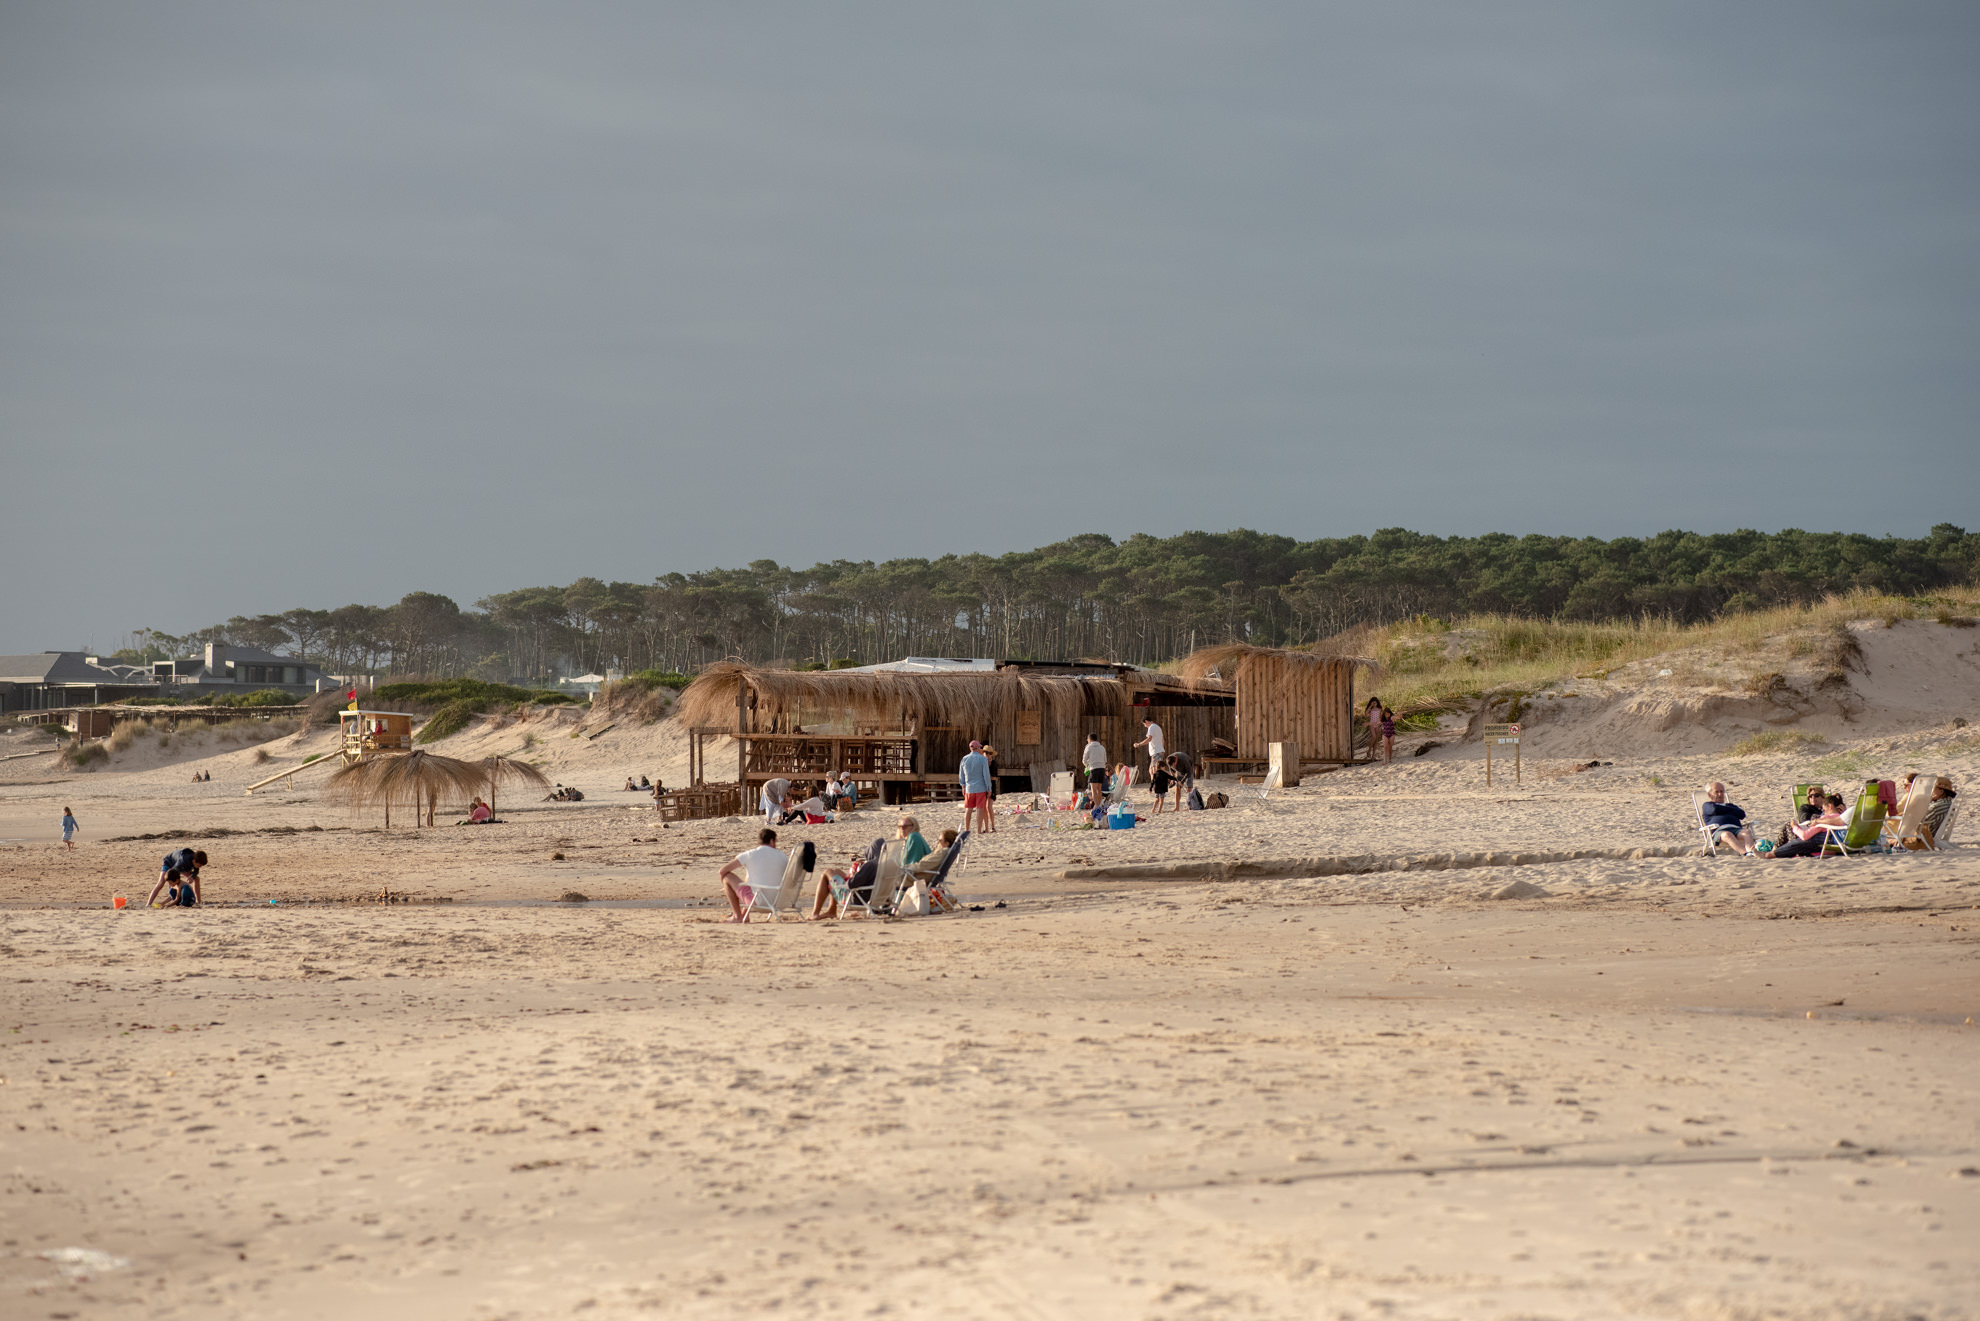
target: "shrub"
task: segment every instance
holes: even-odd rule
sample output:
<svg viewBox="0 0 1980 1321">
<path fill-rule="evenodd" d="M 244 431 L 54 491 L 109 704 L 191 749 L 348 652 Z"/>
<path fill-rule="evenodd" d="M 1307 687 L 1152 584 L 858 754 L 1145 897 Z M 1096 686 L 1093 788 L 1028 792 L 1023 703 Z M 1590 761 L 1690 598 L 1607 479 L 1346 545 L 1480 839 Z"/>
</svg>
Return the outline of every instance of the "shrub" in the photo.
<svg viewBox="0 0 1980 1321">
<path fill-rule="evenodd" d="M 424 743 L 434 742 L 460 732 L 479 712 L 475 703 L 468 701 L 453 701 L 444 706 L 424 723 L 418 732 L 417 741 Z"/>
<path fill-rule="evenodd" d="M 265 747 L 256 748 L 254 758 L 255 764 L 264 764 L 271 760 L 271 755 Z"/>
<path fill-rule="evenodd" d="M 73 742 L 62 752 L 62 760 L 76 769 L 86 769 L 95 763 L 108 760 L 109 752 L 102 743 L 81 744 Z"/>
<path fill-rule="evenodd" d="M 1775 752 L 1791 752 L 1823 744 L 1827 741 L 1819 735 L 1796 731 L 1763 731 L 1735 744 L 1729 751 L 1733 756 L 1752 756 Z"/>
<path fill-rule="evenodd" d="M 279 690 L 266 689 L 248 693 L 215 695 L 205 704 L 230 708 L 251 708 L 273 706 L 289 706 L 298 704 L 299 700 L 296 696 Z"/>
</svg>

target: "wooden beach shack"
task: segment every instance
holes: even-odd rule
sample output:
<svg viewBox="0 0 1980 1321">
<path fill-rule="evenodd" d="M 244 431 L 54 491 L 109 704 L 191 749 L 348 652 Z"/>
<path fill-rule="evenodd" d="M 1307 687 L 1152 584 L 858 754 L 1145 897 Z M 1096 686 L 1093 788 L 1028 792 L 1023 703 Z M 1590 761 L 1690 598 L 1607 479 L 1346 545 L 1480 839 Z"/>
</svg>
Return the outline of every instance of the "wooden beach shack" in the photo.
<svg viewBox="0 0 1980 1321">
<path fill-rule="evenodd" d="M 765 670 L 730 661 L 709 667 L 681 695 L 677 711 L 690 736 L 691 778 L 697 787 L 709 779 L 708 744 L 725 736 L 736 739 L 736 778 L 747 806 L 757 802 L 757 787 L 771 778 L 788 778 L 801 785 L 842 770 L 890 804 L 957 796 L 956 769 L 972 738 L 994 745 L 1000 790 L 1045 790 L 1053 772 L 1078 768 L 1088 734 L 1098 735 L 1114 764 L 1133 761 L 1144 709 L 1154 714 L 1172 751 L 1207 752 L 1212 739 L 1235 737 L 1235 699 L 1229 685 L 1212 678 L 1192 682 L 1132 666 L 1076 662 L 910 660 L 891 665 L 832 671 Z"/>
<path fill-rule="evenodd" d="M 1233 692 L 1235 701 L 1236 755 L 1209 759 L 1217 769 L 1266 764 L 1273 743 L 1296 743 L 1301 763 L 1319 766 L 1343 764 L 1355 760 L 1356 738 L 1354 688 L 1355 670 L 1377 668 L 1370 658 L 1316 654 L 1312 652 L 1230 644 L 1202 649 L 1185 658 L 1179 668 L 1184 679 L 1199 683 L 1213 682 Z"/>
</svg>

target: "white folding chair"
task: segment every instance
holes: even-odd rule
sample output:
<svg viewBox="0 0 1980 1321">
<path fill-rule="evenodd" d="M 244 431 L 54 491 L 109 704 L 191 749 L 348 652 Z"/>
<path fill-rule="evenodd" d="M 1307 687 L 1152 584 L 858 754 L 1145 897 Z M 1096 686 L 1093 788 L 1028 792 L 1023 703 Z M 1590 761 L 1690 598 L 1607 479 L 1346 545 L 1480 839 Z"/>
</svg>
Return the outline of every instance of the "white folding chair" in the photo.
<svg viewBox="0 0 1980 1321">
<path fill-rule="evenodd" d="M 1704 791 L 1692 791 L 1691 798 L 1694 809 L 1694 820 L 1695 828 L 1704 838 L 1706 855 L 1716 857 L 1716 842 L 1713 832 L 1706 822 L 1703 812 L 1704 805 L 1709 799 L 1709 794 Z"/>
<path fill-rule="evenodd" d="M 1929 806 L 1934 778 L 1921 776 L 1915 779 L 1897 817 L 1887 817 L 1882 828 L 1885 843 L 1894 850 L 1903 849 L 1908 839 L 1920 838 L 1919 830 Z"/>
<path fill-rule="evenodd" d="M 882 916 L 894 903 L 906 873 L 903 863 L 907 840 L 896 840 L 886 846 L 879 857 L 874 883 L 863 900 L 846 882 L 836 882 L 832 888 L 839 903 L 839 915 L 842 919 L 850 917 L 856 909 L 869 917 Z"/>
<path fill-rule="evenodd" d="M 752 887 L 749 903 L 743 914 L 746 922 L 752 914 L 766 913 L 779 922 L 786 911 L 795 913 L 801 901 L 803 880 L 808 874 L 801 867 L 801 848 L 793 848 L 785 871 L 776 890 Z"/>
</svg>

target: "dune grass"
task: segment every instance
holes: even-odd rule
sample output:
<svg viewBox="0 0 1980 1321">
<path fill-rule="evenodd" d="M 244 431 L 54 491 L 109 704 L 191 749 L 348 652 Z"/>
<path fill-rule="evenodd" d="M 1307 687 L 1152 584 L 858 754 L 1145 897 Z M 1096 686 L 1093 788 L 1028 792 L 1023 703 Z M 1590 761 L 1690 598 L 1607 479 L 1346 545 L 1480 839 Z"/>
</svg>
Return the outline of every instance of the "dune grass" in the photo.
<svg viewBox="0 0 1980 1321">
<path fill-rule="evenodd" d="M 1743 666 L 1759 666 L 1781 647 L 1789 660 L 1809 658 L 1837 679 L 1853 659 L 1849 621 L 1877 619 L 1889 624 L 1908 619 L 1938 620 L 1953 628 L 1980 604 L 1980 589 L 1968 588 L 1927 598 L 1903 598 L 1863 590 L 1810 603 L 1731 615 L 1706 623 L 1683 625 L 1664 619 L 1603 623 L 1476 616 L 1447 621 L 1426 617 L 1382 628 L 1361 628 L 1326 645 L 1374 657 L 1384 666 L 1380 678 L 1357 680 L 1357 693 L 1378 692 L 1392 707 L 1431 706 L 1494 696 L 1511 711 L 1541 690 L 1572 694 L 1576 680 L 1597 681 L 1632 663 L 1688 652 L 1670 677 L 1688 683 L 1714 682 L 1722 665 L 1729 679 Z M 1744 680 L 1745 685 L 1781 677 L 1771 673 Z"/>
<path fill-rule="evenodd" d="M 1820 735 L 1794 731 L 1770 730 L 1755 734 L 1733 745 L 1727 752 L 1733 756 L 1753 756 L 1785 752 L 1796 752 L 1825 744 L 1827 740 Z"/>
</svg>

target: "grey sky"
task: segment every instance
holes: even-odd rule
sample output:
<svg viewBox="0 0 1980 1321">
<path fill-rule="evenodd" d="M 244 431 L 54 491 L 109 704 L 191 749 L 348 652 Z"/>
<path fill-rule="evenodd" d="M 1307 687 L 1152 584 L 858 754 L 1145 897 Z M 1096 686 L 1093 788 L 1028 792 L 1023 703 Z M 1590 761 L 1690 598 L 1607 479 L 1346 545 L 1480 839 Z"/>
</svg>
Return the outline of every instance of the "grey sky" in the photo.
<svg viewBox="0 0 1980 1321">
<path fill-rule="evenodd" d="M 1505 530 L 1604 535 L 1787 526 L 1917 535 L 1936 521 L 1980 522 L 1980 9 L 1969 3 L 1024 5 L 126 5 L 13 1 L 0 5 L 0 546 L 8 570 L 0 653 L 97 644 L 143 624 L 179 632 L 239 613 L 393 600 L 418 587 L 472 600 L 511 587 L 727 565 L 1022 549 L 1075 533 L 1253 528 L 1307 538 L 1399 525 L 1442 534 Z"/>
</svg>

